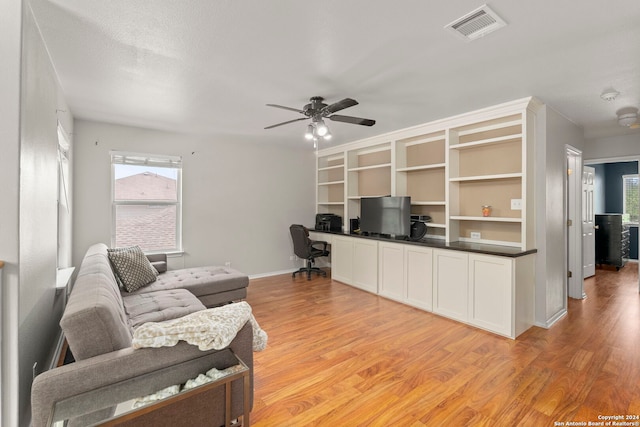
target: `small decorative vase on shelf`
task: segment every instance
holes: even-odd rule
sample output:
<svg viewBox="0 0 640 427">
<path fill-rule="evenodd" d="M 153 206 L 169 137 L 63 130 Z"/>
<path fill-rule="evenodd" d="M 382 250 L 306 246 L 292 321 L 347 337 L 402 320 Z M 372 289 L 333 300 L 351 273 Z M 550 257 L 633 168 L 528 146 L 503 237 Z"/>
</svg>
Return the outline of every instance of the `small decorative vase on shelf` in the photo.
<svg viewBox="0 0 640 427">
<path fill-rule="evenodd" d="M 491 206 L 489 205 L 483 205 L 482 208 L 482 216 L 485 217 L 489 217 L 491 214 Z"/>
</svg>

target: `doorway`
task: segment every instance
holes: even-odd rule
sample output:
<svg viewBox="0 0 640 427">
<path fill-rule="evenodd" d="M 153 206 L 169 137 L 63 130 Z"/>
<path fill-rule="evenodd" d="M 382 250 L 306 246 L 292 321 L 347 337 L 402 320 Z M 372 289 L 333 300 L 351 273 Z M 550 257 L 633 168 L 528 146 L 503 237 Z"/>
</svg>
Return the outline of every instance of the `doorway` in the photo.
<svg viewBox="0 0 640 427">
<path fill-rule="evenodd" d="M 640 242 L 638 238 L 638 217 L 633 215 L 634 205 L 634 199 L 640 199 L 638 192 L 637 179 L 640 158 L 633 156 L 628 157 L 620 157 L 588 160 L 583 163 L 594 169 L 593 209 L 596 216 L 602 214 L 622 214 L 623 223 L 629 234 L 629 259 L 637 262 L 640 249 Z M 587 242 L 582 241 L 586 251 Z M 638 283 L 638 290 L 640 293 L 640 277 Z M 640 268 L 640 264 L 636 264 L 638 265 L 631 268 Z M 594 273 L 598 276 L 598 268 Z M 629 190 L 632 197 L 629 199 Z M 636 204 L 635 209 L 639 209 Z M 599 229 L 594 231 L 598 233 Z"/>
</svg>

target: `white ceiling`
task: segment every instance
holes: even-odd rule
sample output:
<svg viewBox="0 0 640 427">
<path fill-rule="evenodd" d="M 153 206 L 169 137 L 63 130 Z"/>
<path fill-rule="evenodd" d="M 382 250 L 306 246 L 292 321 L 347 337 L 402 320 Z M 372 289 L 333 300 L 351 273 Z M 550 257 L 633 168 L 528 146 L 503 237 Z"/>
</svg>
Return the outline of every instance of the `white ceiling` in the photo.
<svg viewBox="0 0 640 427">
<path fill-rule="evenodd" d="M 472 42 L 463 42 L 442 27 L 484 4 L 479 0 L 438 1 L 434 0 L 327 0 L 320 2 L 293 0 L 262 1 L 250 0 L 166 0 L 144 1 L 118 0 L 30 0 L 72 113 L 79 118 L 208 135 L 229 140 L 271 143 L 310 144 L 302 139 L 307 123 L 303 121 L 264 131 L 265 126 L 301 117 L 298 113 L 264 106 L 267 102 L 301 109 L 311 96 L 323 96 L 329 104 L 350 96 L 361 104 L 338 113 L 378 120 L 373 128 L 329 121 L 334 137 L 332 146 L 520 98 L 534 95 L 585 129 L 586 138 L 640 131 L 617 126 L 615 111 L 628 106 L 640 107 L 640 2 L 636 0 L 543 0 L 531 1 L 493 0 L 488 5 L 509 24 L 505 28 Z M 601 101 L 600 94 L 611 86 L 622 94 L 613 102 Z"/>
</svg>

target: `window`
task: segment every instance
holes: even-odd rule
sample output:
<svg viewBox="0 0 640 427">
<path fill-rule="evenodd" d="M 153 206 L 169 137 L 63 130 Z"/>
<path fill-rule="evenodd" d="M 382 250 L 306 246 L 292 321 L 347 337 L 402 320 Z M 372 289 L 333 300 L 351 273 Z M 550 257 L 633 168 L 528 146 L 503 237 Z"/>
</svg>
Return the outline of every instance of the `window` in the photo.
<svg viewBox="0 0 640 427">
<path fill-rule="evenodd" d="M 65 268 L 71 266 L 71 246 L 71 231 L 70 168 L 69 163 L 71 146 L 69 136 L 58 122 L 58 198 L 58 219 L 57 223 L 58 227 L 58 241 L 57 264 L 57 268 Z"/>
<path fill-rule="evenodd" d="M 637 174 L 632 175 L 623 175 L 623 222 L 639 223 L 639 179 Z"/>
<path fill-rule="evenodd" d="M 177 252 L 182 250 L 181 245 L 181 157 L 131 153 L 111 152 L 112 172 L 112 246 L 119 247 L 137 245 L 145 252 Z"/>
</svg>

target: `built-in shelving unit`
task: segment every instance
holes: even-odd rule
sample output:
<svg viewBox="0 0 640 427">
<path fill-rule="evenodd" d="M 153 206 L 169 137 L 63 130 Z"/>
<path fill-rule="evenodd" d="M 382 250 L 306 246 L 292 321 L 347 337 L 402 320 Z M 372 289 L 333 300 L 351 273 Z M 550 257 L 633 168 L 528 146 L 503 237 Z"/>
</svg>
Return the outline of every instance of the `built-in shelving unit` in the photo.
<svg viewBox="0 0 640 427">
<path fill-rule="evenodd" d="M 412 202 L 412 215 L 427 215 L 431 217 L 432 221 L 428 223 L 428 237 L 445 238 L 446 222 L 446 131 L 438 131 L 429 134 L 414 136 L 397 140 L 395 145 L 396 149 L 396 196 L 411 196 Z"/>
<path fill-rule="evenodd" d="M 390 143 L 386 142 L 384 143 L 348 151 L 347 154 L 348 161 L 347 166 L 348 179 L 347 194 L 348 204 L 347 211 L 350 218 L 355 218 L 360 216 L 360 199 L 364 197 L 376 197 L 390 195 L 392 194 L 391 185 L 392 152 Z"/>
<path fill-rule="evenodd" d="M 410 196 L 412 200 L 412 215 L 429 215 L 432 221 L 427 224 L 427 237 L 444 239 L 448 242 L 471 241 L 487 244 L 497 244 L 529 249 L 533 248 L 534 232 L 532 223 L 533 213 L 533 191 L 532 172 L 535 114 L 541 104 L 534 98 L 526 98 L 492 107 L 320 151 L 318 155 L 318 212 L 330 212 L 342 215 L 344 224 L 359 216 L 361 198 L 391 195 L 396 196 Z M 486 205 L 491 206 L 490 216 L 484 216 L 481 209 Z"/>
<path fill-rule="evenodd" d="M 345 197 L 345 170 L 344 155 L 340 153 L 338 154 L 318 157 L 317 178 L 317 213 L 332 213 L 344 217 Z"/>
<path fill-rule="evenodd" d="M 495 243 L 514 246 L 523 246 L 523 225 L 524 219 L 522 209 L 512 209 L 512 199 L 516 205 L 522 206 L 525 192 L 523 186 L 526 141 L 523 137 L 523 113 L 499 117 L 450 129 L 449 134 L 449 208 L 450 240 L 477 240 L 486 243 Z M 483 215 L 483 206 L 491 206 L 489 215 Z"/>
</svg>

